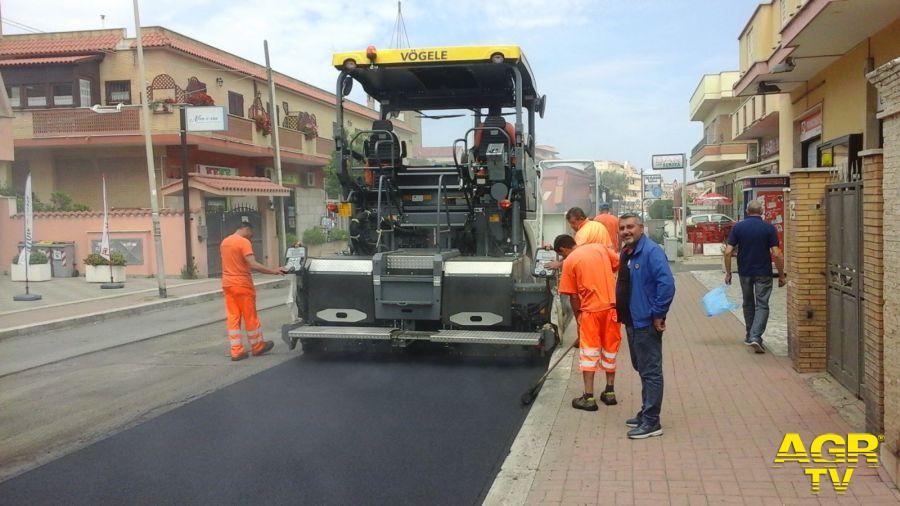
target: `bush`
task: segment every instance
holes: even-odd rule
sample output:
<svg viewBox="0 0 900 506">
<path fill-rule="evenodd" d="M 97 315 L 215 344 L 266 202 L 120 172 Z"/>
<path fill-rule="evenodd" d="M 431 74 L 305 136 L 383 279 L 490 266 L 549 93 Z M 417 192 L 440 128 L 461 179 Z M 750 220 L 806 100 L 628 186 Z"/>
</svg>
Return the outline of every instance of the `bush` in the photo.
<svg viewBox="0 0 900 506">
<path fill-rule="evenodd" d="M 93 253 L 84 258 L 83 262 L 85 265 L 96 266 L 112 265 L 115 266 L 126 266 L 125 256 L 120 252 L 116 251 L 112 251 L 110 255 L 110 260 L 108 261 L 99 254 L 97 253 Z"/>
<path fill-rule="evenodd" d="M 673 219 L 674 215 L 673 210 L 673 200 L 657 200 L 649 207 L 649 212 L 651 219 Z"/>
<path fill-rule="evenodd" d="M 330 232 L 330 239 L 333 241 L 345 241 L 349 239 L 349 234 L 346 230 L 340 229 L 336 229 Z"/>
<path fill-rule="evenodd" d="M 287 247 L 291 247 L 298 242 L 298 239 L 296 235 L 292 233 L 287 233 L 286 236 L 286 241 Z"/>
<path fill-rule="evenodd" d="M 197 265 L 195 262 L 191 262 L 190 265 L 186 265 L 182 267 L 181 272 L 181 279 L 197 279 L 199 270 Z"/>
<path fill-rule="evenodd" d="M 302 239 L 303 243 L 307 246 L 324 244 L 328 240 L 324 232 L 321 228 L 317 227 L 306 229 L 303 233 Z"/>
<path fill-rule="evenodd" d="M 42 251 L 36 250 L 32 250 L 29 259 L 29 265 L 40 265 L 49 263 L 49 257 Z M 12 264 L 18 263 L 19 255 L 18 252 L 12 259 Z"/>
</svg>

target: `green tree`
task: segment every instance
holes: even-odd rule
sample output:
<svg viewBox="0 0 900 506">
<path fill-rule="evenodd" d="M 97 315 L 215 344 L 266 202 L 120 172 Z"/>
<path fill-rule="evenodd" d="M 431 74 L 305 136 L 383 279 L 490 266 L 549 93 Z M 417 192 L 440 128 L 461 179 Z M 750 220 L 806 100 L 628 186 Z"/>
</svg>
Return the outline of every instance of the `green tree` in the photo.
<svg viewBox="0 0 900 506">
<path fill-rule="evenodd" d="M 607 202 L 608 202 L 614 199 L 623 199 L 629 189 L 629 185 L 627 176 L 621 172 L 611 171 L 605 171 L 599 173 L 597 177 L 599 184 L 607 189 L 608 193 L 607 198 Z"/>
<path fill-rule="evenodd" d="M 340 198 L 342 189 L 338 177 L 339 164 L 336 151 L 332 151 L 331 156 L 327 165 L 323 167 L 324 179 L 324 187 L 327 198 L 336 199 Z M 352 147 L 356 151 L 361 153 L 363 149 L 364 135 L 356 137 L 360 129 L 350 128 L 348 133 L 344 139 L 357 137 Z M 357 160 L 353 163 L 359 163 Z"/>
<path fill-rule="evenodd" d="M 650 219 L 671 219 L 674 217 L 673 208 L 674 200 L 656 200 L 650 207 L 649 209 Z"/>
</svg>

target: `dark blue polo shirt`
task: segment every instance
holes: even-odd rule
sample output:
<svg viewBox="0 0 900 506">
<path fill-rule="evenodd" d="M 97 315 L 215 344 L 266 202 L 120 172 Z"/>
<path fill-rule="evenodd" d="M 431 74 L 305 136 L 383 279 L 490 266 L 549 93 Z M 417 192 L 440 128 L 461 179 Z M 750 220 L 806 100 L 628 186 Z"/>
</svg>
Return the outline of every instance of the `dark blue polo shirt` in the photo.
<svg viewBox="0 0 900 506">
<path fill-rule="evenodd" d="M 736 247 L 738 251 L 737 261 L 738 267 L 739 276 L 773 276 L 770 248 L 779 246 L 776 228 L 758 216 L 750 215 L 733 227 L 727 239 L 727 244 Z"/>
</svg>

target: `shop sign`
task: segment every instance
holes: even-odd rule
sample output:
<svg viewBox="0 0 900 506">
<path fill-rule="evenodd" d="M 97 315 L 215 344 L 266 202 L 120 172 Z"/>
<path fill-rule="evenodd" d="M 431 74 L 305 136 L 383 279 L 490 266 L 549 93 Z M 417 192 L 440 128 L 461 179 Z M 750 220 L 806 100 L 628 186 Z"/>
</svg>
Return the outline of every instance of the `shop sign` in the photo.
<svg viewBox="0 0 900 506">
<path fill-rule="evenodd" d="M 238 176 L 237 168 L 206 165 L 198 165 L 198 174 L 209 175 Z"/>
<path fill-rule="evenodd" d="M 822 112 L 820 110 L 800 121 L 800 141 L 805 141 L 814 137 L 821 136 L 822 132 Z"/>
<path fill-rule="evenodd" d="M 185 108 L 186 130 L 190 132 L 227 131 L 227 114 L 224 106 L 191 106 Z"/>
<path fill-rule="evenodd" d="M 644 180 L 644 199 L 659 199 L 663 196 L 662 183 L 662 176 L 657 174 L 653 175 L 647 175 L 643 176 Z"/>
<path fill-rule="evenodd" d="M 300 177 L 298 173 L 282 172 L 282 184 L 286 186 L 299 186 L 300 182 Z"/>
<path fill-rule="evenodd" d="M 760 146 L 760 158 L 765 159 L 779 152 L 779 139 L 776 137 L 763 141 Z"/>
<path fill-rule="evenodd" d="M 657 155 L 652 155 L 651 164 L 651 168 L 655 170 L 678 169 L 683 169 L 686 164 L 685 154 L 659 154 Z"/>
<path fill-rule="evenodd" d="M 743 188 L 745 189 L 767 187 L 775 187 L 782 188 L 790 186 L 790 178 L 785 176 L 777 176 L 775 177 L 767 177 L 749 178 L 743 180 Z"/>
</svg>

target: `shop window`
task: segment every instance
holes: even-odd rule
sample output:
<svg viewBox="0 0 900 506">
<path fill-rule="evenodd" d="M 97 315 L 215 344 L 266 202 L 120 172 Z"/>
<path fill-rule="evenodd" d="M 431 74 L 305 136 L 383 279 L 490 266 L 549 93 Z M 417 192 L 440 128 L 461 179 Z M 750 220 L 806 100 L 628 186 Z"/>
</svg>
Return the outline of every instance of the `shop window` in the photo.
<svg viewBox="0 0 900 506">
<path fill-rule="evenodd" d="M 9 101 L 10 106 L 16 108 L 21 106 L 21 88 L 18 86 L 7 86 L 6 91 Z"/>
<path fill-rule="evenodd" d="M 805 141 L 801 145 L 802 149 L 801 154 L 802 158 L 801 163 L 802 167 L 807 168 L 818 167 L 817 152 L 820 142 L 820 137 L 817 136 Z"/>
<path fill-rule="evenodd" d="M 116 105 L 120 103 L 125 104 L 131 104 L 131 80 L 123 80 L 121 81 L 106 81 L 106 101 L 107 105 Z"/>
<path fill-rule="evenodd" d="M 73 87 L 72 83 L 57 83 L 51 85 L 51 90 L 53 101 L 53 107 L 72 106 L 74 101 L 73 98 Z"/>
<path fill-rule="evenodd" d="M 228 93 L 228 114 L 241 117 L 244 117 L 244 95 L 230 91 Z"/>
<path fill-rule="evenodd" d="M 23 86 L 26 98 L 26 103 L 28 107 L 45 107 L 48 105 L 47 96 L 47 87 L 42 84 L 34 84 L 32 85 L 27 85 Z"/>
<path fill-rule="evenodd" d="M 817 151 L 819 166 L 824 167 L 832 167 L 838 170 L 845 180 L 858 180 L 861 176 L 861 161 L 858 156 L 858 152 L 862 149 L 862 134 L 851 134 L 823 143 L 818 147 Z"/>
</svg>

